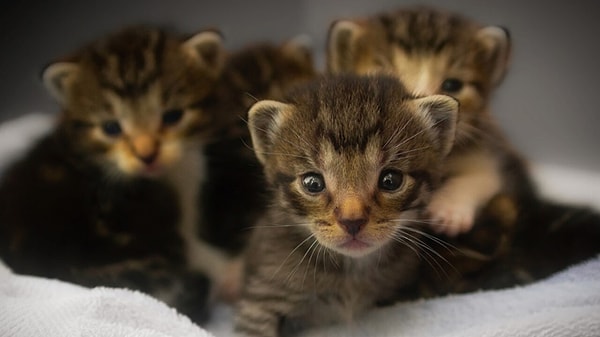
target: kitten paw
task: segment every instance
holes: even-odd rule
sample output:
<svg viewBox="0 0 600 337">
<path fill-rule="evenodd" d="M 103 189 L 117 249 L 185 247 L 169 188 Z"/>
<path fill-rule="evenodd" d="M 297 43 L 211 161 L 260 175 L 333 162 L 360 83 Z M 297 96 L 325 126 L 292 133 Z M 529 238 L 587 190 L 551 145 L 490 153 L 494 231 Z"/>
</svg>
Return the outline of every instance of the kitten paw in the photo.
<svg viewBox="0 0 600 337">
<path fill-rule="evenodd" d="M 459 200 L 454 200 L 448 197 L 436 196 L 428 206 L 428 212 L 432 223 L 431 225 L 434 231 L 439 234 L 443 234 L 452 237 L 468 232 L 473 226 L 476 212 L 476 208 L 468 202 Z"/>
</svg>

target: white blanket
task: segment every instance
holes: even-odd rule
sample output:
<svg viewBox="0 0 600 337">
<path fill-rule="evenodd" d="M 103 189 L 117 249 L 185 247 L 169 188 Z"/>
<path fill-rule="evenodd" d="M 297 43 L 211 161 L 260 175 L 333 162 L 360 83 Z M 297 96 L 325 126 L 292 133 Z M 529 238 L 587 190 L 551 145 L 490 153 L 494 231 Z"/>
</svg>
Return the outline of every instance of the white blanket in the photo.
<svg viewBox="0 0 600 337">
<path fill-rule="evenodd" d="M 600 336 L 600 256 L 547 279 L 528 286 L 498 291 L 488 291 L 399 304 L 369 312 L 352 324 L 327 327 L 305 332 L 304 337 L 337 336 L 445 336 L 478 337 L 529 336 Z M 195 325 L 188 319 L 162 303 L 144 294 L 124 289 L 96 288 L 90 289 L 54 280 L 14 274 L 0 263 L 0 337 L 16 337 L 43 336 L 52 337 L 89 336 L 152 336 L 161 337 L 210 336 L 223 337 L 233 335 L 231 307 L 217 306 L 212 321 L 202 328 Z M 600 174 L 589 172 L 577 172 L 541 165 L 535 171 L 544 192 L 558 199 L 587 203 L 600 208 Z M 51 126 L 48 116 L 29 116 L 0 127 L 0 168 L 19 154 L 32 139 Z M 586 186 L 586 195 L 577 189 L 578 183 Z M 566 181 L 572 182 L 561 187 L 552 184 Z"/>
</svg>

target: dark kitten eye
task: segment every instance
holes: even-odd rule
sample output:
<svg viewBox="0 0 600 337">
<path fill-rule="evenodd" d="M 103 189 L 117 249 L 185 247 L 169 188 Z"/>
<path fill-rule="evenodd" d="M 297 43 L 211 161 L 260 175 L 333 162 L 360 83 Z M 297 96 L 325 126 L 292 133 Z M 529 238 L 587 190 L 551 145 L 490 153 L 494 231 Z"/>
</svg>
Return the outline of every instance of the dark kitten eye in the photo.
<svg viewBox="0 0 600 337">
<path fill-rule="evenodd" d="M 444 80 L 441 86 L 441 90 L 448 93 L 456 93 L 462 89 L 464 85 L 464 84 L 461 80 L 454 78 L 449 78 L 445 80 Z"/>
<path fill-rule="evenodd" d="M 325 182 L 323 176 L 317 173 L 308 173 L 303 175 L 301 181 L 303 186 L 307 192 L 312 193 L 318 193 L 322 192 L 325 188 Z"/>
<path fill-rule="evenodd" d="M 162 124 L 166 126 L 171 126 L 177 124 L 182 118 L 183 114 L 183 110 L 181 109 L 173 109 L 167 111 L 163 113 L 162 120 Z"/>
<path fill-rule="evenodd" d="M 101 127 L 103 131 L 106 135 L 114 137 L 119 136 L 122 132 L 121 126 L 120 126 L 119 122 L 115 120 L 110 120 L 112 121 L 107 121 L 103 123 Z"/>
<path fill-rule="evenodd" d="M 384 170 L 381 174 L 379 178 L 378 187 L 383 190 L 388 191 L 394 191 L 401 187 L 403 182 L 403 175 L 401 172 L 393 170 Z"/>
</svg>

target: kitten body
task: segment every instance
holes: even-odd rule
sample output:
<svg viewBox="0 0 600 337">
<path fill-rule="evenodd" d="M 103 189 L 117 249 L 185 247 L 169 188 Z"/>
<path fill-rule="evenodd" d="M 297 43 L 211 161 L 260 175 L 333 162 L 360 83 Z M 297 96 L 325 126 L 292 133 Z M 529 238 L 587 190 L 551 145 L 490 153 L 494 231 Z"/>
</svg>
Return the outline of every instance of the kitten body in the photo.
<svg viewBox="0 0 600 337">
<path fill-rule="evenodd" d="M 62 107 L 55 130 L 42 140 L 4 175 L 0 193 L 3 256 L 14 271 L 59 278 L 92 286 L 99 285 L 128 286 L 155 294 L 184 310 L 202 310 L 206 289 L 204 275 L 216 280 L 226 264 L 222 254 L 198 238 L 198 216 L 197 200 L 204 168 L 201 146 L 222 125 L 221 116 L 210 113 L 204 106 L 213 91 L 222 67 L 223 58 L 220 35 L 213 31 L 205 31 L 186 39 L 156 28 L 139 26 L 127 28 L 95 41 L 65 60 L 51 64 L 44 71 L 44 82 Z M 200 294 L 190 308 L 181 308 L 179 303 L 188 301 L 183 294 L 187 296 Z"/>
<path fill-rule="evenodd" d="M 431 189 L 438 183 L 440 167 L 453 142 L 458 104 L 453 98 L 440 95 L 419 99 L 413 98 L 395 78 L 341 76 L 318 80 L 294 92 L 282 102 L 262 101 L 253 106 L 249 114 L 249 124 L 256 155 L 263 165 L 274 199 L 268 213 L 254 230 L 244 257 L 246 266 L 242 295 L 237 307 L 236 330 L 250 336 L 279 336 L 283 327 L 307 324 L 311 325 L 341 320 L 350 321 L 366 309 L 379 303 L 391 301 L 400 289 L 413 281 L 418 267 L 419 211 L 427 204 Z"/>
<path fill-rule="evenodd" d="M 424 7 L 397 10 L 360 19 L 336 21 L 330 28 L 328 47 L 328 70 L 333 73 L 347 72 L 361 74 L 380 73 L 391 74 L 400 79 L 411 92 L 417 95 L 448 94 L 458 99 L 461 105 L 455 147 L 447 159 L 445 167 L 445 182 L 435 194 L 429 206 L 431 217 L 440 223 L 434 229 L 451 236 L 469 231 L 473 225 L 478 212 L 496 196 L 502 194 L 514 199 L 517 204 L 532 197 L 534 188 L 528 177 L 527 167 L 505 138 L 489 110 L 489 101 L 494 89 L 501 81 L 506 71 L 510 54 L 510 41 L 508 33 L 502 28 L 494 26 L 485 26 L 456 14 Z"/>
<path fill-rule="evenodd" d="M 298 84 L 308 81 L 316 75 L 309 44 L 305 37 L 299 36 L 279 44 L 265 42 L 248 45 L 228 55 L 222 75 L 216 89 L 211 109 L 216 113 L 230 118 L 216 140 L 209 143 L 205 148 L 207 160 L 207 178 L 203 188 L 203 215 L 206 222 L 215 225 L 208 228 L 204 235 L 207 240 L 225 251 L 234 259 L 222 275 L 220 294 L 223 299 L 230 301 L 236 300 L 239 294 L 242 265 L 239 257 L 258 218 L 264 214 L 270 198 L 261 166 L 251 148 L 250 134 L 247 125 L 247 112 L 254 102 L 263 99 L 282 99 L 285 91 Z"/>
<path fill-rule="evenodd" d="M 239 253 L 243 248 L 251 227 L 259 216 L 263 214 L 269 199 L 269 192 L 266 188 L 262 168 L 252 150 L 249 130 L 247 124 L 249 108 L 258 100 L 283 98 L 283 93 L 296 85 L 312 79 L 316 74 L 310 49 L 306 41 L 300 36 L 280 44 L 268 43 L 257 43 L 246 46 L 228 55 L 221 78 L 217 87 L 211 108 L 216 113 L 230 118 L 216 140 L 209 143 L 204 149 L 208 162 L 208 178 L 204 186 L 204 203 L 206 221 L 210 223 L 218 223 L 220 226 L 211 226 L 207 236 L 208 240 L 234 254 Z"/>
</svg>

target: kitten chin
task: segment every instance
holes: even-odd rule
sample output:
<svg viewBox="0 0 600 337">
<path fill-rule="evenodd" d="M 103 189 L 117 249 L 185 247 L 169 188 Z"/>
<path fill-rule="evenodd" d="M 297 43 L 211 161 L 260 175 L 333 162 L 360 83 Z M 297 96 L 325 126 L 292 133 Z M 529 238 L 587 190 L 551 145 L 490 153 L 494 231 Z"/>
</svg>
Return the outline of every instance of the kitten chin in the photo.
<svg viewBox="0 0 600 337">
<path fill-rule="evenodd" d="M 321 78 L 293 91 L 282 101 L 259 101 L 249 111 L 249 124 L 254 150 L 265 171 L 266 178 L 273 191 L 272 207 L 254 230 L 245 254 L 245 280 L 236 315 L 236 330 L 251 336 L 279 336 L 282 322 L 302 322 L 310 325 L 333 321 L 350 320 L 377 303 L 393 301 L 398 291 L 415 279 L 422 234 L 420 213 L 428 201 L 431 191 L 439 182 L 442 162 L 454 143 L 458 105 L 455 99 L 443 95 L 415 98 L 392 76 L 363 77 L 347 75 Z"/>
</svg>

